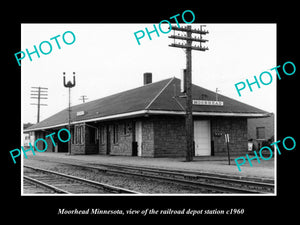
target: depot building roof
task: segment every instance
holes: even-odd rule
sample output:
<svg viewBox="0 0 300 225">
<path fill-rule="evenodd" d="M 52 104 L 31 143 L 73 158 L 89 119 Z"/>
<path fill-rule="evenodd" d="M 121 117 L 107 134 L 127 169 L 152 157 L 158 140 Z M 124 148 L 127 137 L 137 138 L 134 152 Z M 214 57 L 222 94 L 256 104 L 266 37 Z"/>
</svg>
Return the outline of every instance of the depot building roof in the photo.
<svg viewBox="0 0 300 225">
<path fill-rule="evenodd" d="M 97 121 L 111 120 L 151 115 L 185 115 L 185 103 L 186 99 L 180 91 L 180 79 L 173 77 L 126 91 L 85 103 L 77 105 L 71 107 L 71 124 L 86 122 Z M 192 85 L 192 95 L 194 100 L 193 109 L 193 115 L 198 116 L 223 116 L 246 117 L 267 117 L 270 113 L 257 108 L 222 95 L 218 94 L 218 101 L 215 101 L 216 93 L 196 85 Z M 52 128 L 67 125 L 68 123 L 68 107 L 50 117 L 26 129 L 25 132 Z"/>
</svg>

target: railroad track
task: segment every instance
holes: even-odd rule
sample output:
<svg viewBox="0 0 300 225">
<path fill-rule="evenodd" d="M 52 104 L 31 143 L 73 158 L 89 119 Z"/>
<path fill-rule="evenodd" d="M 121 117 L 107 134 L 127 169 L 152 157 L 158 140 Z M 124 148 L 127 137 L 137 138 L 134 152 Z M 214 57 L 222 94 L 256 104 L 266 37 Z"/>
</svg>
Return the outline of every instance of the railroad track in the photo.
<svg viewBox="0 0 300 225">
<path fill-rule="evenodd" d="M 164 169 L 133 166 L 114 164 L 96 164 L 96 166 L 78 165 L 72 165 L 81 167 L 85 169 L 90 168 L 88 169 L 98 170 L 109 173 L 122 174 L 133 176 L 139 176 L 146 177 L 151 179 L 168 180 L 168 181 L 183 184 L 190 186 L 199 187 L 207 189 L 217 193 L 242 193 L 246 194 L 250 193 L 255 194 L 259 194 L 274 193 L 274 180 L 266 180 L 266 182 L 257 181 L 253 180 L 248 180 L 240 178 L 236 178 L 220 175 L 206 173 L 172 170 Z"/>
<path fill-rule="evenodd" d="M 127 194 L 139 194 L 138 192 L 98 182 L 74 176 L 43 169 L 30 166 L 24 166 L 24 181 L 38 186 L 47 189 L 51 192 L 63 194 L 78 194 L 82 193 L 105 194 L 112 193 Z"/>
<path fill-rule="evenodd" d="M 86 164 L 64 161 L 66 162 L 57 162 L 55 163 L 65 164 L 76 167 L 80 168 L 83 170 L 89 170 L 103 172 L 113 174 L 130 176 L 134 176 L 165 181 L 169 181 L 171 183 L 176 183 L 184 185 L 191 187 L 202 189 L 206 189 L 208 193 L 223 193 L 236 194 L 234 193 L 243 194 L 274 194 L 274 180 L 268 179 L 262 181 L 258 179 L 241 177 L 228 176 L 221 174 L 215 174 L 198 172 L 190 171 L 174 170 L 158 168 L 154 168 L 139 166 L 135 166 L 115 164 Z M 46 160 L 38 160 L 41 161 L 48 161 Z"/>
<path fill-rule="evenodd" d="M 54 191 L 52 190 L 54 189 L 50 189 L 43 186 L 36 184 L 38 183 L 33 182 L 30 180 L 24 178 L 23 185 L 23 193 L 26 194 L 52 194 L 56 192 Z"/>
</svg>

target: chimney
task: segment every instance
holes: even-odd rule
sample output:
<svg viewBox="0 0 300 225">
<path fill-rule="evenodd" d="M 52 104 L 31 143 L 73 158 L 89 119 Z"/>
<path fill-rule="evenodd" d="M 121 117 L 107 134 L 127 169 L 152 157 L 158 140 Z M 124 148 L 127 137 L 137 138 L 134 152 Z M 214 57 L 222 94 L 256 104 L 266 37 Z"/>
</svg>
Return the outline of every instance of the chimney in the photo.
<svg viewBox="0 0 300 225">
<path fill-rule="evenodd" d="M 186 69 L 182 69 L 181 72 L 181 82 L 180 89 L 181 87 L 181 92 L 184 93 L 186 92 Z"/>
<path fill-rule="evenodd" d="M 148 72 L 146 73 L 144 73 L 144 85 L 151 84 L 152 82 L 152 73 Z"/>
</svg>

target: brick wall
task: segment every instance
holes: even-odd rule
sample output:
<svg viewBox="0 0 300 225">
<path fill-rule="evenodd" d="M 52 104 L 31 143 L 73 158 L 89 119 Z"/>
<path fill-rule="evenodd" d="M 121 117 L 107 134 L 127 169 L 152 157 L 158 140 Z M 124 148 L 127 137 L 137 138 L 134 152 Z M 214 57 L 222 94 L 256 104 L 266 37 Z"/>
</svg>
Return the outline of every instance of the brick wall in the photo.
<svg viewBox="0 0 300 225">
<path fill-rule="evenodd" d="M 47 142 L 47 148 L 46 152 L 58 152 L 58 149 L 60 153 L 61 152 L 65 151 L 66 153 L 68 150 L 68 146 L 67 148 L 68 143 L 67 142 L 65 143 L 62 142 L 58 139 L 57 134 L 59 130 L 49 130 L 45 131 L 36 131 L 35 134 L 35 139 L 36 140 L 32 141 L 32 145 L 34 145 L 34 142 L 38 139 L 42 138 L 43 139 Z M 38 149 L 42 150 L 45 148 L 44 143 L 43 141 L 38 141 L 37 144 Z M 53 140 L 55 143 L 56 147 L 55 148 L 52 142 L 51 137 L 45 137 L 48 135 L 55 132 L 54 136 L 53 134 L 52 136 Z M 63 136 L 62 139 L 64 139 Z"/>
<path fill-rule="evenodd" d="M 145 119 L 143 120 L 142 121 L 142 157 L 153 157 L 155 156 L 154 151 L 155 146 L 154 145 L 154 139 L 155 141 L 154 132 L 154 123 L 153 119 Z"/>
<path fill-rule="evenodd" d="M 168 116 L 161 116 L 153 118 L 154 130 L 154 148 L 155 150 L 154 157 L 178 157 L 185 156 L 186 149 L 185 128 L 185 122 L 184 117 Z"/>
<path fill-rule="evenodd" d="M 266 140 L 272 138 L 270 137 L 274 136 L 274 115 L 273 113 L 270 117 L 262 118 L 254 118 L 248 119 L 248 139 L 257 139 L 257 135 L 256 130 L 257 127 L 264 127 L 265 129 L 265 138 Z"/>
<path fill-rule="evenodd" d="M 265 142 L 267 141 L 271 141 L 269 142 L 272 143 L 274 139 L 274 114 L 272 113 L 273 114 L 269 117 L 263 118 L 254 118 L 248 119 L 248 140 L 252 140 L 251 141 L 253 144 L 253 150 L 259 150 L 262 146 L 266 145 Z M 264 128 L 265 134 L 265 138 L 261 139 L 258 139 L 257 134 L 257 128 L 259 127 Z M 268 147 L 270 145 L 268 144 L 267 144 Z"/>
<path fill-rule="evenodd" d="M 50 137 L 46 138 L 45 139 L 47 143 L 48 148 L 47 146 L 47 152 L 55 152 L 55 148 Z"/>
<path fill-rule="evenodd" d="M 71 153 L 73 155 L 85 154 L 85 145 L 83 144 L 72 144 L 72 148 Z"/>
<path fill-rule="evenodd" d="M 116 155 L 131 156 L 132 154 L 132 147 L 133 135 L 132 122 L 127 120 L 120 120 L 122 121 L 117 121 L 112 124 L 109 125 L 110 133 L 111 150 L 110 155 Z M 114 125 L 117 125 L 118 129 L 117 131 L 118 133 L 118 142 L 116 143 L 115 144 L 113 140 L 114 136 L 113 133 L 113 129 Z M 126 130 L 126 135 L 124 131 L 124 126 L 128 126 L 129 129 Z"/>
<path fill-rule="evenodd" d="M 35 146 L 34 145 L 36 140 L 41 139 L 39 138 L 45 139 L 45 136 L 48 135 L 44 133 L 46 132 L 40 131 L 36 131 L 35 134 L 35 138 L 34 142 L 31 143 L 34 149 L 35 149 Z M 43 150 L 45 146 L 44 147 L 44 142 L 42 141 L 38 141 L 36 144 L 37 148 L 41 150 Z M 47 150 L 48 152 L 48 149 Z"/>
<path fill-rule="evenodd" d="M 248 148 L 247 133 L 247 119 L 243 118 L 239 118 L 217 117 L 195 117 L 194 120 L 209 119 L 211 122 L 211 128 L 212 154 L 218 156 L 223 155 L 227 155 L 227 147 L 225 142 L 224 133 L 229 133 L 230 137 L 230 141 L 229 145 L 231 154 L 236 155 L 245 154 Z M 155 152 L 154 157 L 181 157 L 185 156 L 186 150 L 185 123 L 184 117 L 160 116 L 153 119 L 154 129 L 154 140 Z M 222 136 L 215 135 L 215 133 L 222 133 Z"/>
<path fill-rule="evenodd" d="M 219 155 L 227 155 L 227 146 L 225 140 L 224 133 L 229 133 L 230 140 L 229 145 L 231 155 L 245 155 L 248 149 L 247 130 L 247 118 L 225 117 L 214 117 L 211 121 L 211 135 L 213 143 L 214 155 L 218 156 Z"/>
<path fill-rule="evenodd" d="M 141 118 L 142 124 L 142 157 L 181 157 L 185 156 L 186 150 L 185 127 L 185 120 L 183 116 L 152 116 L 145 118 Z M 96 124 L 92 125 L 98 127 L 102 126 L 103 132 L 104 142 L 100 144 L 100 133 L 98 133 L 98 142 L 94 143 L 90 143 L 90 129 L 85 124 L 77 124 L 84 126 L 84 135 L 85 141 L 81 144 L 76 144 L 73 140 L 72 149 L 72 154 L 101 154 L 105 155 L 107 151 L 107 126 L 110 132 L 110 144 L 111 146 L 110 155 L 115 155 L 132 156 L 132 143 L 135 139 L 134 127 L 135 121 L 130 119 L 124 120 Z M 196 117 L 193 119 L 209 119 L 211 122 L 211 130 L 212 154 L 217 155 L 227 155 L 227 147 L 224 138 L 224 133 L 229 133 L 230 137 L 230 149 L 231 155 L 244 155 L 247 151 L 248 147 L 247 132 L 247 118 L 225 117 Z M 114 124 L 118 126 L 118 142 L 114 144 L 113 135 L 113 130 Z M 36 139 L 45 137 L 44 132 L 36 132 Z M 48 151 L 54 151 L 51 141 L 48 137 Z M 42 142 L 38 142 L 39 149 L 43 149 Z M 128 125 L 128 129 L 124 133 L 124 126 Z M 74 135 L 72 131 L 72 139 Z"/>
</svg>

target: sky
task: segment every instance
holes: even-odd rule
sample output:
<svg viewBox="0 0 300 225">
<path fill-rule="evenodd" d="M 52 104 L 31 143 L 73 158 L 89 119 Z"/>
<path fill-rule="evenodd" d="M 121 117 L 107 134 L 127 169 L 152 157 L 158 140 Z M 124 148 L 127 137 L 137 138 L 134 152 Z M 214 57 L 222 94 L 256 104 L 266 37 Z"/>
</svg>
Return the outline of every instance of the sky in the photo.
<svg viewBox="0 0 300 225">
<path fill-rule="evenodd" d="M 36 123 L 37 117 L 37 107 L 29 103 L 37 103 L 37 99 L 30 99 L 32 87 L 48 87 L 48 99 L 40 101 L 49 106 L 41 106 L 40 121 L 68 107 L 68 89 L 63 86 L 63 72 L 65 72 L 67 81 L 72 80 L 73 72 L 76 72 L 76 86 L 71 89 L 71 105 L 76 105 L 82 103 L 79 96 L 86 95 L 89 101 L 138 87 L 143 85 L 143 73 L 152 72 L 154 82 L 173 77 L 181 78 L 181 70 L 186 67 L 186 57 L 183 49 L 167 46 L 174 41 L 167 37 L 174 32 L 166 34 L 159 32 L 159 38 L 155 32 L 151 34 L 152 40 L 146 36 L 140 40 L 139 46 L 133 33 L 146 28 L 151 31 L 153 24 L 57 24 L 39 24 L 21 24 L 21 51 L 34 52 L 34 44 L 38 49 L 41 42 L 48 41 L 52 44 L 52 52 L 47 55 L 40 54 L 40 58 L 35 54 L 31 54 L 32 62 L 27 55 L 21 62 L 21 102 L 22 106 L 21 119 L 23 123 Z M 202 38 L 209 40 L 204 45 L 208 47 L 209 51 L 192 51 L 192 77 L 193 83 L 210 90 L 215 91 L 217 87 L 221 94 L 269 112 L 276 112 L 276 79 L 275 71 L 269 70 L 276 66 L 276 24 L 244 24 L 201 24 L 206 25 L 205 29 L 210 32 Z M 271 85 L 263 85 L 259 88 L 252 84 L 253 92 L 250 92 L 248 86 L 239 96 L 234 85 L 239 82 L 254 81 L 254 76 L 258 77 L 264 71 L 268 71 L 274 76 Z M 63 42 L 62 35 L 67 31 L 72 31 L 76 38 L 73 44 L 68 45 Z M 49 39 L 59 35 L 58 39 L 61 49 L 57 47 L 56 41 Z M 67 33 L 65 37 L 67 42 L 72 41 L 72 36 Z M 49 50 L 47 44 L 42 44 L 45 53 Z M 193 23 L 191 28 L 199 28 L 200 24 Z M 265 77 L 265 83 L 269 78 Z M 164 26 L 162 30 L 167 30 Z"/>
</svg>

